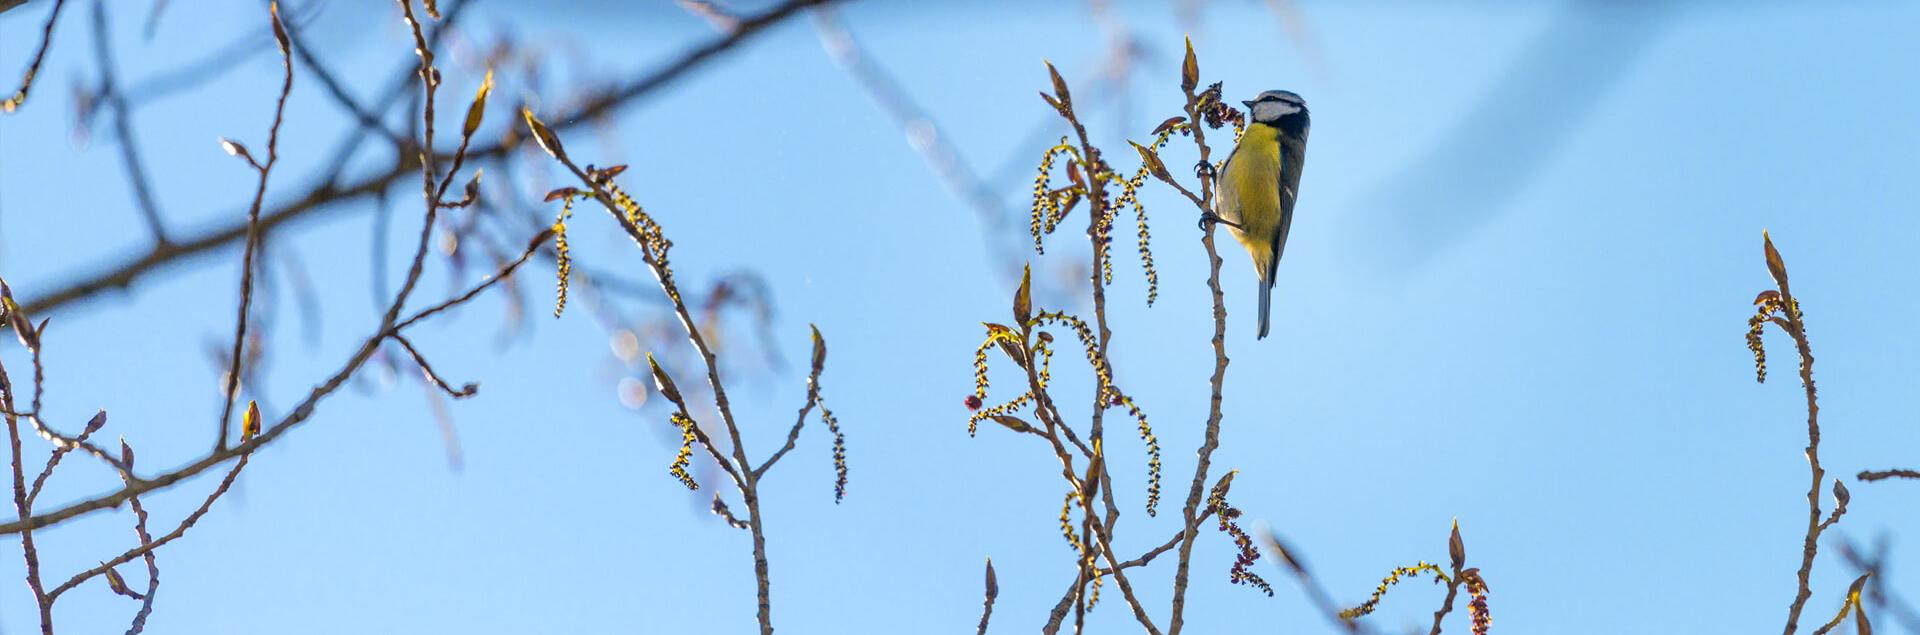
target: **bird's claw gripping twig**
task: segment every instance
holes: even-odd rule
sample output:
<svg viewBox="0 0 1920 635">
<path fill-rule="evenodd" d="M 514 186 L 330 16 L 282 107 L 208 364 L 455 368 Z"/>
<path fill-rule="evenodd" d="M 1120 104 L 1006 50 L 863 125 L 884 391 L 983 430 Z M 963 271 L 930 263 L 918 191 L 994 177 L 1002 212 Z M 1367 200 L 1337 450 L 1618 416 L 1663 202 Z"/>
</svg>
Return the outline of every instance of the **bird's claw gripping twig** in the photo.
<svg viewBox="0 0 1920 635">
<path fill-rule="evenodd" d="M 1200 160 L 1195 164 L 1194 172 L 1197 178 L 1208 180 L 1212 180 L 1216 173 L 1214 166 L 1209 162 L 1205 160 Z"/>
<path fill-rule="evenodd" d="M 1224 219 L 1213 212 L 1210 211 L 1201 213 L 1199 220 L 1198 226 L 1203 231 L 1209 230 L 1211 224 L 1223 224 L 1238 229 L 1242 229 L 1241 225 Z"/>
</svg>

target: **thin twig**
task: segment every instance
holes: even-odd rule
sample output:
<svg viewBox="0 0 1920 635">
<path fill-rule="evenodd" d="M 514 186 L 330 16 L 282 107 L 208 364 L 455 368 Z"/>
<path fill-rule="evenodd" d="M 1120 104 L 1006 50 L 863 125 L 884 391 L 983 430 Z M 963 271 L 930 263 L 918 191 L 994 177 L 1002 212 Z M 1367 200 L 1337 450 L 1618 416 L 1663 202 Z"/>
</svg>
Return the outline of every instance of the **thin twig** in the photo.
<svg viewBox="0 0 1920 635">
<path fill-rule="evenodd" d="M 284 119 L 285 107 L 293 85 L 293 70 L 290 46 L 280 21 L 277 2 L 269 8 L 275 35 L 282 55 L 284 77 L 267 143 L 267 160 L 256 166 L 259 178 L 255 194 L 247 215 L 247 238 L 243 253 L 239 308 L 224 389 L 224 401 L 215 448 L 226 449 L 229 440 L 232 411 L 237 395 L 254 287 L 255 254 L 261 238 L 260 215 L 271 171 L 278 159 L 277 150 L 280 130 Z M 245 158 L 252 164 L 253 158 L 249 155 Z M 240 147 L 229 142 L 228 148 Z"/>
<path fill-rule="evenodd" d="M 1797 572 L 1797 587 L 1795 599 L 1790 606 L 1784 633 L 1790 635 L 1797 631 L 1799 618 L 1811 594 L 1810 583 L 1811 570 L 1817 554 L 1818 538 L 1831 522 L 1823 525 L 1819 498 L 1825 475 L 1818 453 L 1821 434 L 1818 419 L 1817 389 L 1812 374 L 1814 361 L 1802 313 L 1796 298 L 1792 295 L 1784 262 L 1768 236 L 1763 233 L 1766 263 L 1776 283 L 1778 295 L 1777 312 L 1783 314 L 1771 319 L 1793 339 L 1800 360 L 1799 369 L 1804 391 L 1807 411 L 1808 441 L 1805 453 L 1810 469 L 1810 488 L 1808 492 L 1809 520 L 1803 543 L 1801 564 Z M 1844 487 L 1836 488 L 1836 497 L 1844 496 Z M 1842 510 L 1836 508 L 1835 521 Z"/>
<path fill-rule="evenodd" d="M 772 634 L 769 570 L 766 554 L 763 517 L 760 510 L 757 486 L 758 478 L 748 458 L 719 373 L 717 358 L 707 343 L 674 283 L 670 271 L 651 247 L 644 231 L 631 220 L 602 185 L 601 181 L 576 164 L 559 147 L 549 147 L 548 152 L 592 190 L 591 194 L 641 248 L 643 260 L 653 271 L 690 341 L 703 360 L 715 407 L 730 438 L 733 464 L 741 473 L 736 477 L 747 512 L 747 520 L 752 538 L 758 602 L 757 617 L 762 635 Z"/>
<path fill-rule="evenodd" d="M 129 500 L 136 517 L 135 530 L 142 546 L 149 546 L 143 556 L 148 572 L 148 588 L 141 598 L 142 605 L 131 622 L 128 634 L 133 635 L 143 632 L 147 620 L 151 614 L 156 593 L 160 582 L 156 555 L 151 547 L 156 546 L 148 530 L 148 515 L 137 496 Z"/>
<path fill-rule="evenodd" d="M 466 383 L 459 388 L 455 388 L 432 369 L 422 353 L 406 338 L 396 332 L 392 337 L 396 342 L 400 344 L 428 380 L 449 396 L 458 399 L 474 396 L 477 392 L 477 383 Z"/>
<path fill-rule="evenodd" d="M 985 569 L 984 600 L 982 614 L 978 624 L 977 635 L 986 635 L 994 606 L 999 592 L 997 577 L 990 558 L 987 558 Z"/>
<path fill-rule="evenodd" d="M 582 107 L 554 118 L 554 130 L 564 130 L 589 123 L 678 80 L 721 54 L 802 10 L 831 0 L 790 0 L 780 6 L 741 22 L 740 28 L 692 48 L 663 65 L 631 81 L 588 100 Z M 245 238 L 248 233 L 248 223 L 234 223 L 132 255 L 22 304 L 28 314 L 43 314 L 109 290 L 129 287 L 137 280 L 175 263 L 191 259 Z M 260 224 L 261 233 L 269 233 L 288 222 L 306 218 L 344 202 L 382 192 L 400 177 L 420 168 L 417 155 L 402 152 L 399 160 L 383 171 L 345 184 L 328 177 L 305 194 L 276 209 L 262 212 Z M 468 153 L 468 160 L 499 159 L 518 146 L 517 139 L 475 148 Z"/>
<path fill-rule="evenodd" d="M 117 507 L 132 497 L 167 488 L 260 447 L 273 443 L 283 434 L 311 418 L 319 402 L 336 391 L 367 362 L 385 339 L 428 318 L 467 302 L 512 273 L 530 257 L 532 252 L 548 235 L 543 233 L 531 241 L 528 251 L 476 286 L 446 301 L 419 312 L 371 335 L 343 366 L 314 389 L 282 419 L 250 440 L 223 450 L 216 450 L 192 462 L 151 477 L 134 480 L 118 490 L 79 501 L 53 511 L 0 525 L 0 535 L 24 533 L 98 511 Z"/>
<path fill-rule="evenodd" d="M 1168 635 L 1178 635 L 1184 624 L 1185 592 L 1187 588 L 1192 548 L 1198 536 L 1200 517 L 1197 511 L 1201 503 L 1212 454 L 1219 444 L 1220 427 L 1223 416 L 1223 384 L 1229 360 L 1225 350 L 1226 312 L 1220 280 L 1221 259 L 1216 250 L 1214 224 L 1207 222 L 1201 237 L 1209 268 L 1208 286 L 1211 294 L 1214 331 L 1211 339 L 1215 360 L 1214 369 L 1209 381 L 1211 393 L 1204 441 L 1197 453 L 1197 462 L 1187 501 L 1183 509 L 1185 532 L 1179 551 L 1173 585 L 1172 614 Z M 1210 162 L 1210 148 L 1205 141 L 1205 129 L 1200 110 L 1201 104 L 1190 83 L 1182 82 L 1187 101 L 1185 108 L 1201 163 Z M 1212 179 L 1201 178 L 1201 196 L 1194 202 L 1202 214 L 1210 213 L 1213 200 Z M 1188 56 L 1193 55 L 1189 45 Z"/>
<path fill-rule="evenodd" d="M 1920 479 L 1920 470 L 1904 469 L 1890 469 L 1886 470 L 1868 470 L 1860 472 L 1856 477 L 1863 482 L 1872 482 L 1890 478 L 1907 479 Z"/>
<path fill-rule="evenodd" d="M 51 600 L 45 592 L 40 572 L 39 556 L 31 529 L 20 531 L 27 583 L 34 594 L 43 635 L 52 635 Z M 18 422 L 19 416 L 15 414 L 5 414 L 9 437 L 15 510 L 22 522 L 32 516 L 23 467 L 24 460 Z M 15 392 L 3 366 L 0 366 L 0 406 L 10 413 L 15 411 Z M 16 320 L 16 328 L 25 321 Z"/>
<path fill-rule="evenodd" d="M 56 0 L 42 29 L 41 41 L 30 64 L 24 72 L 20 88 L 7 100 L 0 103 L 0 112 L 11 114 L 23 105 L 50 47 L 54 28 L 66 3 L 66 0 Z"/>
<path fill-rule="evenodd" d="M 105 573 L 108 569 L 141 557 L 170 542 L 181 537 L 209 511 L 214 503 L 228 491 L 250 459 L 251 451 L 242 454 L 219 484 L 194 511 L 187 516 L 170 532 L 156 539 L 151 540 L 95 567 L 79 573 L 48 592 L 49 602 L 91 578 Z"/>
</svg>

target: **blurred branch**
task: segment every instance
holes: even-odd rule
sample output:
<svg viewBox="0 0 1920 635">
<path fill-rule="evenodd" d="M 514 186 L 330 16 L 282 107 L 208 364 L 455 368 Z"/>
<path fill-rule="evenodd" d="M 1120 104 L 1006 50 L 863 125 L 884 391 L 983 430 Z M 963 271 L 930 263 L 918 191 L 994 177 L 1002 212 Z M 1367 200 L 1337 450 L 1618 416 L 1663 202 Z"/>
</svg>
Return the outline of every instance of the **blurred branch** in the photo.
<svg viewBox="0 0 1920 635">
<path fill-rule="evenodd" d="M 246 223 L 236 223 L 202 232 L 122 258 L 113 264 L 85 275 L 23 305 L 29 314 L 44 314 L 112 289 L 126 289 L 139 279 L 174 264 L 194 259 L 243 239 L 247 235 Z M 800 9 L 820 5 L 832 0 L 789 0 L 775 8 L 742 21 L 738 29 L 688 50 L 665 64 L 625 84 L 590 99 L 578 109 L 554 117 L 556 131 L 582 125 L 668 85 L 771 26 L 794 15 Z M 419 168 L 419 158 L 404 152 L 395 163 L 379 173 L 342 184 L 329 178 L 291 201 L 261 214 L 260 231 L 266 235 L 286 223 L 332 209 L 334 205 L 381 192 L 403 176 Z M 470 161 L 499 159 L 518 146 L 520 138 L 511 137 L 501 142 L 476 148 L 467 153 Z"/>
<path fill-rule="evenodd" d="M 92 13 L 93 38 L 100 75 L 98 97 L 101 102 L 112 109 L 112 123 L 123 163 L 134 190 L 137 204 L 153 240 L 162 246 L 168 242 L 163 220 L 154 197 L 150 180 L 141 159 L 136 136 L 133 132 L 127 101 L 117 88 L 104 2 L 96 0 Z"/>
<path fill-rule="evenodd" d="M 829 6 L 812 11 L 817 32 L 823 47 L 829 55 L 905 133 L 908 143 L 954 196 L 974 209 L 981 220 L 990 228 L 998 228 L 1006 224 L 1006 212 L 999 196 L 976 175 L 941 131 L 940 127 L 906 92 L 894 77 L 872 60 L 835 10 Z"/>
<path fill-rule="evenodd" d="M 1920 479 L 1920 471 L 1909 469 L 1889 469 L 1887 470 L 1869 470 L 1860 472 L 1857 476 L 1860 481 L 1869 482 L 1892 478 L 1903 479 Z"/>
</svg>

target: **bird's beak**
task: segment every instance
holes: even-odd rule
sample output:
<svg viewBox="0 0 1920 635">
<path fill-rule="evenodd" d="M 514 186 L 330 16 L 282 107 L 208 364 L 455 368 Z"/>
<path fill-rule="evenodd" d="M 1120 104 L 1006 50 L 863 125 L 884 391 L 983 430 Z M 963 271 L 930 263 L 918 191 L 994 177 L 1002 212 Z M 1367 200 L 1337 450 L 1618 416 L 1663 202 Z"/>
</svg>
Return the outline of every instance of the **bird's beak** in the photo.
<svg viewBox="0 0 1920 635">
<path fill-rule="evenodd" d="M 1251 108 L 1255 102 L 1251 100 L 1245 100 L 1241 102 L 1248 108 Z"/>
</svg>

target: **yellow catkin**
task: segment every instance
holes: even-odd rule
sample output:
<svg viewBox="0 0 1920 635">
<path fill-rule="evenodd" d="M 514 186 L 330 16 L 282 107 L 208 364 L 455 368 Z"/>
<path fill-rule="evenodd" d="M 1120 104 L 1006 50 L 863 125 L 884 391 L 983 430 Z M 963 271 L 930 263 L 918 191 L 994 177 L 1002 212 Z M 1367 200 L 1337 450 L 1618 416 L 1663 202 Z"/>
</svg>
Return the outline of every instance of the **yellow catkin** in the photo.
<svg viewBox="0 0 1920 635">
<path fill-rule="evenodd" d="M 1157 506 L 1161 492 L 1161 454 L 1159 445 L 1145 414 L 1130 397 L 1114 389 L 1109 389 L 1110 403 L 1125 407 L 1137 421 L 1139 434 L 1147 446 L 1149 475 L 1146 511 L 1150 516 L 1157 516 Z"/>
<path fill-rule="evenodd" d="M 680 413 L 675 412 L 671 417 L 670 421 L 682 431 L 682 443 L 675 458 L 670 466 L 670 473 L 690 490 L 698 490 L 699 486 L 688 470 L 693 445 L 697 440 L 694 421 Z"/>
<path fill-rule="evenodd" d="M 1080 498 L 1079 493 L 1075 491 L 1066 493 L 1060 517 L 1060 525 L 1063 535 L 1074 551 L 1079 552 L 1085 552 L 1084 544 L 1073 529 L 1071 512 L 1075 504 Z"/>
<path fill-rule="evenodd" d="M 1053 349 L 1047 338 L 1039 338 L 1033 347 L 1034 353 L 1040 357 L 1041 363 L 1037 374 L 1039 386 L 1043 390 L 1048 387 L 1050 380 L 1050 364 L 1053 353 Z"/>
<path fill-rule="evenodd" d="M 1370 598 L 1358 606 L 1340 612 L 1339 617 L 1350 620 L 1372 613 L 1377 607 L 1392 586 L 1396 585 L 1404 578 L 1413 578 L 1422 573 L 1429 573 L 1444 582 L 1447 577 L 1439 566 L 1421 560 L 1415 565 L 1395 568 L 1386 576 L 1373 592 Z"/>
<path fill-rule="evenodd" d="M 833 448 L 833 461 L 836 473 L 835 490 L 835 501 L 837 505 L 845 498 L 848 481 L 848 473 L 846 457 L 845 439 L 836 418 L 823 402 L 819 404 L 822 421 L 834 437 Z"/>
<path fill-rule="evenodd" d="M 1032 392 L 1027 392 L 1006 403 L 976 412 L 969 418 L 968 425 L 969 436 L 975 436 L 978 423 L 991 417 L 1010 413 L 1023 406 L 1033 399 Z"/>
<path fill-rule="evenodd" d="M 991 336 L 977 348 L 974 361 L 976 386 L 974 396 L 983 400 L 986 398 L 989 386 L 988 371 L 989 367 L 987 359 L 988 349 L 994 346 L 997 341 Z"/>
<path fill-rule="evenodd" d="M 1076 186 L 1069 186 L 1057 191 L 1051 189 L 1051 171 L 1056 157 L 1064 154 L 1072 161 L 1084 164 L 1077 149 L 1069 144 L 1067 138 L 1063 136 L 1060 143 L 1048 149 L 1043 156 L 1036 175 L 1033 192 L 1033 200 L 1030 212 L 1030 232 L 1034 238 L 1036 252 L 1044 254 L 1043 237 L 1052 232 L 1065 213 L 1064 201 L 1075 195 L 1080 189 Z"/>
<path fill-rule="evenodd" d="M 561 316 L 566 306 L 571 272 L 571 263 L 570 250 L 566 233 L 567 228 L 566 223 L 570 216 L 575 197 L 566 196 L 561 210 L 552 226 L 554 234 L 556 254 L 556 272 L 557 282 L 554 315 L 557 318 Z"/>
<path fill-rule="evenodd" d="M 1031 321 L 1031 325 L 1044 325 L 1057 324 L 1064 325 L 1073 330 L 1082 343 L 1088 360 L 1096 375 L 1101 391 L 1111 387 L 1113 382 L 1112 374 L 1099 356 L 1096 342 L 1091 329 L 1082 319 L 1061 312 L 1051 311 L 1038 314 Z"/>
</svg>

